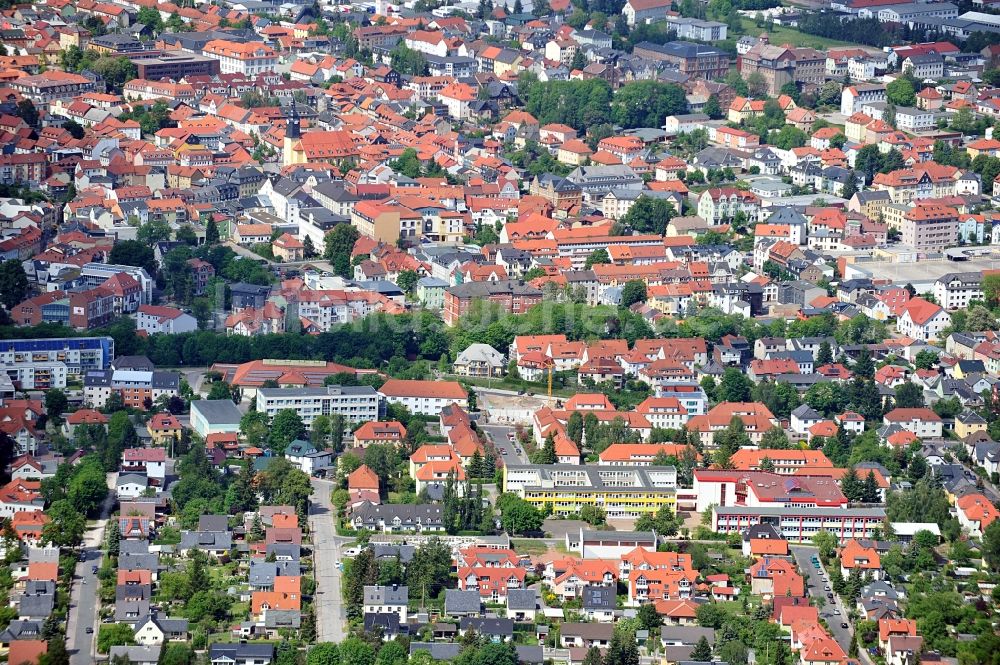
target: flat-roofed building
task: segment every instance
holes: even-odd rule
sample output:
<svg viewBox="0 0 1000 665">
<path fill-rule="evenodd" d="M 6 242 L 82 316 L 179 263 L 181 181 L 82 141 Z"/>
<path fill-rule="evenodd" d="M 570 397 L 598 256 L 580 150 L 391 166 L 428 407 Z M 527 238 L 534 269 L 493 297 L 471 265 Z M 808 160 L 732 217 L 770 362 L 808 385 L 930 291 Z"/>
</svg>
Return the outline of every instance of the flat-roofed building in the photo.
<svg viewBox="0 0 1000 665">
<path fill-rule="evenodd" d="M 272 418 L 280 411 L 290 409 L 295 411 L 309 428 L 317 416 L 341 415 L 348 421 L 353 423 L 378 420 L 382 400 L 381 395 L 370 386 L 324 386 L 318 387 L 284 388 L 261 388 L 257 390 L 256 403 L 256 410 Z"/>
<path fill-rule="evenodd" d="M 554 514 L 561 515 L 577 514 L 584 505 L 602 506 L 610 519 L 628 519 L 654 513 L 664 506 L 673 509 L 676 503 L 677 471 L 673 466 L 591 466 L 557 464 L 553 465 L 513 465 L 503 467 L 503 491 L 513 493 L 541 509 L 551 509 Z"/>
<path fill-rule="evenodd" d="M 733 506 L 729 507 L 717 506 L 713 508 L 712 529 L 718 533 L 744 533 L 750 528 L 759 524 L 771 525 L 790 542 L 810 542 L 813 536 L 820 531 L 828 531 L 844 542 L 853 538 L 873 538 L 877 529 L 884 533 L 886 513 L 882 508 L 848 508 L 836 506 L 820 507 L 771 506 L 763 507 Z"/>
<path fill-rule="evenodd" d="M 131 60 L 137 66 L 138 78 L 154 81 L 158 81 L 164 78 L 175 80 L 190 76 L 214 76 L 220 73 L 220 60 L 196 54 L 183 53 L 171 54 L 164 53 L 158 56 L 135 58 Z"/>
</svg>

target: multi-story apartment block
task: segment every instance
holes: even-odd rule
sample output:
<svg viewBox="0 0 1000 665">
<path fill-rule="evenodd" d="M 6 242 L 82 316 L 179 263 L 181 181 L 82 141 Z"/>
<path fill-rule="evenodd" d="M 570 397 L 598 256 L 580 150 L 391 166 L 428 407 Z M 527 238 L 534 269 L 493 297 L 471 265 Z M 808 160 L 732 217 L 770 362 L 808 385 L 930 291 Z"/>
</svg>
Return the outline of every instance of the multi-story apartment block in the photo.
<svg viewBox="0 0 1000 665">
<path fill-rule="evenodd" d="M 903 243 L 910 246 L 919 251 L 933 252 L 942 250 L 957 243 L 958 227 L 958 211 L 950 206 L 935 205 L 913 207 L 904 214 L 901 230 L 901 239 Z"/>
<path fill-rule="evenodd" d="M 408 408 L 414 414 L 437 416 L 447 407 L 456 404 L 463 408 L 468 408 L 468 392 L 456 381 L 429 381 L 390 379 L 384 383 L 379 392 L 387 402 L 400 404 Z"/>
<path fill-rule="evenodd" d="M 957 167 L 941 165 L 931 162 L 918 165 L 911 168 L 901 169 L 887 173 L 879 173 L 874 176 L 873 189 L 888 192 L 893 203 L 907 203 L 915 199 L 936 198 L 955 196 L 956 184 L 961 175 L 961 171 Z"/>
<path fill-rule="evenodd" d="M 113 337 L 80 337 L 75 338 L 23 339 L 0 340 L 0 364 L 5 365 L 17 363 L 39 363 L 57 361 L 66 364 L 68 374 L 79 374 L 92 369 L 99 370 L 108 369 L 115 355 Z"/>
<path fill-rule="evenodd" d="M 47 156 L 42 153 L 17 153 L 13 154 L 0 155 L 0 184 L 11 185 L 23 185 L 37 187 L 45 180 L 47 172 Z"/>
<path fill-rule="evenodd" d="M 210 41 L 204 45 L 202 54 L 207 57 L 219 60 L 221 74 L 240 74 L 251 76 L 275 71 L 278 61 L 277 53 L 273 49 L 262 42 L 252 42 L 242 43 L 219 39 Z"/>
<path fill-rule="evenodd" d="M 678 18 L 670 21 L 670 25 L 675 27 L 678 38 L 684 40 L 692 40 L 710 43 L 726 39 L 728 29 L 726 24 L 716 21 L 709 21 L 691 18 Z"/>
<path fill-rule="evenodd" d="M 97 370 L 89 371 L 84 374 L 84 398 L 86 403 L 94 407 L 103 407 L 114 392 L 121 395 L 127 407 L 146 410 L 161 397 L 171 397 L 179 394 L 180 375 L 173 372 L 124 369 L 110 370 Z"/>
<path fill-rule="evenodd" d="M 886 98 L 886 87 L 882 84 L 856 84 L 851 86 L 844 88 L 841 94 L 841 113 L 848 117 L 862 111 L 862 108 L 867 104 L 881 102 L 885 102 Z"/>
<path fill-rule="evenodd" d="M 654 513 L 665 506 L 672 508 L 676 503 L 677 472 L 675 467 L 633 466 L 590 466 L 558 465 L 543 465 L 505 466 L 503 473 L 503 491 L 513 493 L 541 509 L 551 509 L 555 515 L 577 514 L 585 504 L 602 507 L 610 519 L 626 519 Z"/>
<path fill-rule="evenodd" d="M 760 206 L 760 200 L 752 193 L 734 188 L 714 188 L 704 191 L 698 201 L 698 215 L 704 219 L 711 225 L 719 224 L 726 220 L 732 219 L 736 215 L 741 212 L 750 220 L 755 219 Z"/>
<path fill-rule="evenodd" d="M 152 302 L 152 293 L 154 282 L 144 268 L 132 266 L 98 263 L 88 263 L 81 268 L 80 277 L 81 285 L 92 288 L 103 284 L 110 278 L 120 273 L 128 274 L 138 282 L 141 288 L 140 299 L 140 304 L 147 304 Z"/>
<path fill-rule="evenodd" d="M 463 283 L 446 289 L 444 295 L 444 320 L 447 325 L 452 326 L 456 325 L 461 317 L 467 313 L 475 302 L 484 300 L 500 304 L 506 313 L 521 314 L 533 306 L 541 302 L 543 293 L 538 289 L 519 281 L 511 280 L 498 281 L 500 282 L 484 281 Z"/>
<path fill-rule="evenodd" d="M 258 388 L 256 395 L 256 410 L 272 418 L 280 411 L 287 409 L 293 410 L 299 415 L 306 426 L 310 427 L 317 416 L 342 415 L 348 422 L 355 423 L 377 420 L 381 409 L 382 399 L 379 393 L 369 386 L 340 386 L 333 385 L 321 387 L 286 388 Z"/>
<path fill-rule="evenodd" d="M 982 272 L 964 272 L 962 273 L 949 273 L 938 278 L 933 287 L 933 295 L 936 302 L 945 309 L 961 309 L 967 307 L 972 300 L 983 300 L 984 296 L 982 285 L 983 276 Z"/>
<path fill-rule="evenodd" d="M 0 370 L 8 376 L 12 384 L 19 390 L 47 390 L 51 388 L 65 389 L 68 371 L 65 363 L 58 361 L 34 361 L 30 362 L 23 362 L 5 363 L 0 366 Z"/>
<path fill-rule="evenodd" d="M 18 78 L 10 82 L 10 87 L 37 105 L 46 106 L 56 100 L 69 100 L 82 93 L 96 91 L 96 83 L 91 79 L 82 75 L 55 70 L 49 70 L 43 73 Z"/>
<path fill-rule="evenodd" d="M 730 63 L 729 55 L 724 51 L 710 46 L 684 41 L 675 41 L 660 45 L 647 42 L 640 42 L 635 46 L 634 54 L 647 59 L 665 62 L 675 67 L 681 72 L 693 78 L 702 78 L 708 80 L 723 78 L 729 69 Z"/>
<path fill-rule="evenodd" d="M 836 535 L 841 542 L 856 538 L 871 538 L 884 531 L 885 511 L 880 508 L 805 507 L 776 506 L 760 507 L 733 506 L 729 507 L 715 506 L 712 515 L 712 529 L 718 533 L 744 533 L 753 526 L 764 524 L 772 526 L 790 542 L 810 542 L 813 536 L 820 531 L 827 531 Z"/>
<path fill-rule="evenodd" d="M 151 81 L 159 81 L 163 78 L 177 80 L 191 76 L 214 76 L 220 73 L 220 64 L 218 59 L 193 54 L 177 52 L 178 53 L 166 53 L 153 57 L 131 58 L 132 62 L 136 65 L 139 79 L 145 79 Z"/>
</svg>

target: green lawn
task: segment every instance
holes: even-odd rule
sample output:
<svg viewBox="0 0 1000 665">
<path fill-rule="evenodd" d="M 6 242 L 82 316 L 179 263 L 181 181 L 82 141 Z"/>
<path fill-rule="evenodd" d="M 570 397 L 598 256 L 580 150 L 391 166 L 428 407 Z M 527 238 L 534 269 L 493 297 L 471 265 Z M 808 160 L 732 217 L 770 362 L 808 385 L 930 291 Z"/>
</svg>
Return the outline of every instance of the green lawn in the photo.
<svg viewBox="0 0 1000 665">
<path fill-rule="evenodd" d="M 542 541 L 531 539 L 512 539 L 512 548 L 519 554 L 540 555 L 548 551 L 548 546 Z"/>
<path fill-rule="evenodd" d="M 771 29 L 758 27 L 753 19 L 742 18 L 743 33 L 755 37 L 765 32 L 769 35 L 770 43 L 776 45 L 790 44 L 794 46 L 811 47 L 820 50 L 831 47 L 844 46 L 852 46 L 850 42 L 837 40 L 806 34 L 794 28 L 776 25 Z"/>
</svg>

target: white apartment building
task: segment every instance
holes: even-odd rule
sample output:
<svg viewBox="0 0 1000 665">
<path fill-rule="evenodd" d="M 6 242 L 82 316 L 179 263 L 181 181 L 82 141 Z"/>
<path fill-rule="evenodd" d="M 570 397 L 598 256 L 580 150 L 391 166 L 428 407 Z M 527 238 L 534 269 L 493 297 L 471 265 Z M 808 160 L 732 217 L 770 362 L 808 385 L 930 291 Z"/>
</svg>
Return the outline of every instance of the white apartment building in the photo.
<svg viewBox="0 0 1000 665">
<path fill-rule="evenodd" d="M 6 363 L 2 364 L 2 370 L 10 379 L 14 386 L 20 390 L 46 390 L 52 388 L 65 389 L 68 372 L 66 364 L 58 361 L 45 361 L 41 362 L 22 362 Z"/>
<path fill-rule="evenodd" d="M 278 56 L 274 50 L 262 42 L 253 42 L 241 43 L 218 39 L 212 40 L 205 44 L 202 54 L 207 57 L 219 60 L 221 74 L 240 74 L 251 76 L 275 71 L 278 61 Z"/>
<path fill-rule="evenodd" d="M 323 415 L 330 416 L 336 414 L 343 416 L 348 422 L 355 423 L 379 419 L 381 399 L 379 393 L 369 386 L 325 386 L 321 387 L 287 388 L 258 388 L 256 399 L 256 410 L 272 418 L 280 411 L 290 409 L 296 412 L 306 426 L 310 427 L 317 416 Z"/>
<path fill-rule="evenodd" d="M 983 275 L 979 272 L 965 272 L 963 273 L 950 273 L 942 276 L 934 283 L 933 294 L 936 302 L 942 307 L 949 310 L 966 308 L 971 300 L 982 300 L 984 296 L 982 286 Z"/>
<path fill-rule="evenodd" d="M 468 408 L 468 393 L 457 381 L 427 381 L 390 379 L 381 387 L 379 392 L 384 396 L 387 402 L 401 404 L 414 414 L 437 416 L 446 407 L 456 403 L 464 409 Z"/>
</svg>

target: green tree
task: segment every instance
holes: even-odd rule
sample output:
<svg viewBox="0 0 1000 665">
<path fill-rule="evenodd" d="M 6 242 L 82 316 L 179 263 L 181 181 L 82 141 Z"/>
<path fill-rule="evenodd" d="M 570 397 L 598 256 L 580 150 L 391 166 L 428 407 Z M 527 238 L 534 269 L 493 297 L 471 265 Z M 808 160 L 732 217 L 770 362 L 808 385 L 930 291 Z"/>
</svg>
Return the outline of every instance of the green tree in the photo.
<svg viewBox="0 0 1000 665">
<path fill-rule="evenodd" d="M 542 515 L 532 504 L 512 494 L 502 494 L 496 502 L 501 515 L 501 525 L 510 534 L 519 534 L 538 531 L 542 524 Z"/>
<path fill-rule="evenodd" d="M 307 660 L 307 665 L 339 665 L 340 661 L 340 656 L 338 644 L 327 642 L 323 642 L 315 645 L 309 649 Z"/>
<path fill-rule="evenodd" d="M 45 398 L 46 414 L 58 423 L 68 406 L 68 399 L 63 391 L 57 388 L 52 388 L 46 391 Z"/>
<path fill-rule="evenodd" d="M 836 554 L 836 550 L 839 544 L 837 536 L 827 530 L 822 530 L 812 536 L 812 542 L 818 549 L 821 557 L 825 560 L 830 560 Z"/>
<path fill-rule="evenodd" d="M 152 31 L 157 34 L 163 31 L 164 23 L 159 11 L 154 7 L 141 7 L 136 16 L 136 21 L 151 28 Z"/>
<path fill-rule="evenodd" d="M 123 623 L 113 623 L 111 624 L 101 624 L 98 635 L 97 642 L 97 648 L 99 653 L 107 654 L 112 646 L 135 645 L 134 632 L 130 625 Z"/>
<path fill-rule="evenodd" d="M 867 503 L 880 503 L 880 489 L 879 487 L 873 471 L 869 471 L 864 481 L 862 491 L 862 502 Z"/>
<path fill-rule="evenodd" d="M 78 545 L 82 540 L 86 527 L 86 517 L 69 500 L 59 500 L 51 504 L 45 512 L 50 521 L 43 527 L 42 536 L 43 541 L 52 545 L 63 547 L 72 547 Z"/>
<path fill-rule="evenodd" d="M 841 480 L 841 491 L 849 501 L 861 501 L 863 494 L 863 485 L 854 467 L 849 467 L 845 473 Z"/>
<path fill-rule="evenodd" d="M 306 429 L 302 419 L 294 409 L 282 409 L 276 414 L 272 420 L 268 437 L 268 444 L 277 454 L 283 454 L 285 448 L 294 440 L 304 438 Z"/>
<path fill-rule="evenodd" d="M 593 251 L 587 258 L 585 262 L 585 267 L 588 269 L 597 264 L 610 264 L 611 262 L 610 258 L 606 249 L 601 248 Z"/>
<path fill-rule="evenodd" d="M 649 234 L 664 235 L 669 222 L 675 216 L 676 212 L 672 204 L 668 200 L 654 198 L 640 195 L 620 221 L 622 226 L 641 234 Z"/>
<path fill-rule="evenodd" d="M 717 396 L 719 402 L 750 402 L 753 386 L 753 382 L 737 368 L 731 367 L 727 367 L 724 372 L 723 377 L 718 387 Z"/>
<path fill-rule="evenodd" d="M 907 77 L 899 77 L 886 86 L 886 96 L 888 101 L 897 106 L 912 107 L 916 104 L 916 92 L 912 80 Z"/>
<path fill-rule="evenodd" d="M 397 285 L 404 293 L 411 294 L 413 290 L 420 278 L 416 272 L 412 270 L 404 270 L 399 273 L 396 282 Z"/>
<path fill-rule="evenodd" d="M 16 106 L 17 112 L 17 116 L 24 120 L 30 127 L 34 128 L 38 127 L 39 119 L 39 114 L 36 108 L 30 99 L 24 98 L 18 102 Z"/>
<path fill-rule="evenodd" d="M 703 634 L 700 638 L 689 656 L 690 660 L 698 662 L 710 662 L 712 659 L 712 649 L 706 637 Z"/>
<path fill-rule="evenodd" d="M 939 355 L 936 352 L 924 349 L 918 352 L 914 360 L 914 364 L 917 369 L 930 369 L 937 363 Z"/>
<path fill-rule="evenodd" d="M 896 387 L 895 392 L 895 403 L 898 408 L 920 408 L 925 406 L 922 387 L 912 382 L 905 382 Z"/>
<path fill-rule="evenodd" d="M 595 646 L 591 646 L 586 653 L 583 661 L 583 665 L 603 665 L 603 658 L 599 649 Z"/>
<path fill-rule="evenodd" d="M 220 236 L 217 223 L 211 217 L 206 224 L 206 228 L 205 243 L 211 245 L 219 242 Z"/>
<path fill-rule="evenodd" d="M 716 94 L 710 95 L 703 108 L 702 111 L 712 119 L 720 119 L 724 117 L 723 111 Z"/>
<path fill-rule="evenodd" d="M 114 264 L 135 266 L 144 268 L 151 275 L 156 273 L 156 263 L 152 246 L 137 240 L 119 240 L 114 245 L 109 253 L 108 262 Z"/>
<path fill-rule="evenodd" d="M 620 306 L 629 308 L 632 304 L 645 302 L 647 295 L 647 289 L 645 281 L 641 280 L 628 280 L 622 288 Z"/>
<path fill-rule="evenodd" d="M 866 378 L 870 378 L 874 376 L 875 368 L 871 353 L 867 347 L 864 347 L 859 353 L 852 368 L 854 373 L 859 376 Z"/>
<path fill-rule="evenodd" d="M 550 432 L 546 437 L 540 450 L 538 450 L 535 456 L 535 463 L 542 465 L 550 465 L 555 464 L 557 460 L 555 452 L 554 435 Z"/>
<path fill-rule="evenodd" d="M 356 228 L 349 224 L 338 224 L 325 237 L 325 245 L 324 258 L 330 261 L 335 273 L 341 277 L 352 278 L 351 257 L 354 245 L 361 235 Z"/>
<path fill-rule="evenodd" d="M 171 236 L 171 228 L 166 221 L 158 220 L 152 220 L 139 227 L 136 236 L 137 241 L 145 246 L 150 247 L 157 243 L 170 240 Z"/>
<path fill-rule="evenodd" d="M 23 267 L 20 261 L 11 259 L 0 263 L 0 302 L 9 310 L 26 299 L 29 291 L 29 283 Z"/>
</svg>

